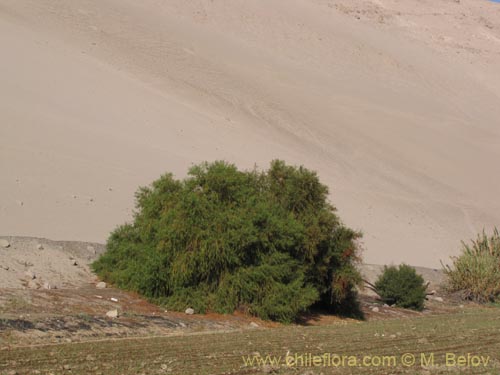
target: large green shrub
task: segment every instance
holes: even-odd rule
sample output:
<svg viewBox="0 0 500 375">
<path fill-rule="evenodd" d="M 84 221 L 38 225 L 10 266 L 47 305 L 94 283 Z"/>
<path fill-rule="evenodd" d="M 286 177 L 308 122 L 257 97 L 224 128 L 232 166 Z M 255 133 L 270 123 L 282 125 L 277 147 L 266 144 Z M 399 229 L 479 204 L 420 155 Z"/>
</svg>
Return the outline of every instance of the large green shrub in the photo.
<svg viewBox="0 0 500 375">
<path fill-rule="evenodd" d="M 361 280 L 355 267 L 358 251 L 356 240 L 360 234 L 344 226 L 327 200 L 328 188 L 319 181 L 317 174 L 302 167 L 291 167 L 280 161 L 274 161 L 267 172 L 240 171 L 233 165 L 223 162 L 205 163 L 191 168 L 187 178 L 180 182 L 167 173 L 149 187 L 142 188 L 136 193 L 137 207 L 133 223 L 121 226 L 112 233 L 107 244 L 107 252 L 92 265 L 100 277 L 124 289 L 136 291 L 173 309 L 182 310 L 190 306 L 201 312 L 209 310 L 227 314 L 239 308 L 265 319 L 290 322 L 313 304 L 319 304 L 333 312 L 341 312 L 356 305 L 354 288 Z"/>
<path fill-rule="evenodd" d="M 445 266 L 444 269 L 448 279 L 448 285 L 451 292 L 460 292 L 465 299 L 473 300 L 477 302 L 492 302 L 499 299 L 500 293 L 500 235 L 498 229 L 495 229 L 492 236 L 488 237 L 488 235 L 484 232 L 478 235 L 476 240 L 473 240 L 471 244 L 462 243 L 462 253 L 459 257 L 453 258 L 453 267 Z"/>
<path fill-rule="evenodd" d="M 375 284 L 375 288 L 377 292 L 384 301 L 389 304 L 394 304 L 399 307 L 418 310 L 422 310 L 424 306 L 424 302 L 426 295 L 426 287 L 423 279 L 421 275 L 417 274 L 414 268 L 407 265 L 403 264 L 398 267 L 393 266 L 385 267 L 383 272 L 379 277 Z"/>
</svg>

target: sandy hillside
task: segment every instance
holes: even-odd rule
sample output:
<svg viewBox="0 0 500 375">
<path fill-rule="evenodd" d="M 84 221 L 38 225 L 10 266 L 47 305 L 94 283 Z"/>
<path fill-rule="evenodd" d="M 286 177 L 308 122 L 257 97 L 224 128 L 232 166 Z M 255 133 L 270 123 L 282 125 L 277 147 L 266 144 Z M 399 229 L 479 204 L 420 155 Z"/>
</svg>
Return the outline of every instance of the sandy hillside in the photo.
<svg viewBox="0 0 500 375">
<path fill-rule="evenodd" d="M 404 262 L 432 267 L 458 250 L 459 241 L 486 227 L 500 224 L 500 172 L 500 4 L 479 0 L 274 0 L 270 1 L 220 0 L 0 0 L 0 234 L 33 236 L 102 242 L 112 228 L 131 217 L 134 190 L 169 170 L 182 177 L 189 165 L 203 160 L 226 159 L 243 167 L 264 166 L 275 157 L 314 168 L 331 188 L 331 197 L 347 224 L 364 231 L 366 263 Z"/>
</svg>

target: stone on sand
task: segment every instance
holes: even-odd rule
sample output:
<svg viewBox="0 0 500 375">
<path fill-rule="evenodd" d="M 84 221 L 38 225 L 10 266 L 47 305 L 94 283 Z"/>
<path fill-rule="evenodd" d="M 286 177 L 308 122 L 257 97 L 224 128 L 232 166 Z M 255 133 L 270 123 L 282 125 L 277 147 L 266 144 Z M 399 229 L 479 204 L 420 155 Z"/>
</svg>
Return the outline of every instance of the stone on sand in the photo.
<svg viewBox="0 0 500 375">
<path fill-rule="evenodd" d="M 8 241 L 4 239 L 0 239 L 0 247 L 5 248 L 9 248 L 11 246 L 9 241 Z"/>
<path fill-rule="evenodd" d="M 107 286 L 108 285 L 104 282 L 100 282 L 96 284 L 96 288 L 99 289 L 105 289 Z"/>
<path fill-rule="evenodd" d="M 190 308 L 188 308 L 185 310 L 185 314 L 189 315 L 193 315 L 194 313 L 194 309 Z"/>
<path fill-rule="evenodd" d="M 39 289 L 39 285 L 34 279 L 28 281 L 27 286 L 30 289 Z"/>
<path fill-rule="evenodd" d="M 117 309 L 113 310 L 111 310 L 106 313 L 106 316 L 110 318 L 118 318 L 119 314 Z"/>
</svg>

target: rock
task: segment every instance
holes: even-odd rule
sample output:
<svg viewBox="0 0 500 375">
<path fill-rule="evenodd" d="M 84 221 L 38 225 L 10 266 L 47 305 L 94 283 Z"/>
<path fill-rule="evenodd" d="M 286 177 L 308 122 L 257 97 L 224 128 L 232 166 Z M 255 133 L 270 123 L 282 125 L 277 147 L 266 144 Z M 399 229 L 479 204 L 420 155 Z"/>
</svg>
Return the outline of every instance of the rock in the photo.
<svg viewBox="0 0 500 375">
<path fill-rule="evenodd" d="M 31 280 L 32 280 L 36 279 L 36 275 L 33 271 L 29 270 L 25 272 L 25 275 Z"/>
<path fill-rule="evenodd" d="M 180 327 L 184 328 L 188 327 L 187 326 L 185 323 L 181 322 L 179 324 Z"/>
<path fill-rule="evenodd" d="M 29 280 L 27 286 L 30 289 L 39 289 L 39 284 L 34 280 Z"/>
<path fill-rule="evenodd" d="M 107 286 L 108 285 L 104 282 L 100 282 L 96 284 L 96 288 L 99 289 L 105 289 Z"/>
<path fill-rule="evenodd" d="M 36 248 L 39 250 L 43 250 L 44 248 L 45 247 L 41 244 L 38 244 Z"/>
<path fill-rule="evenodd" d="M 373 312 L 377 313 L 381 310 L 377 307 L 372 307 L 371 310 Z"/>
<path fill-rule="evenodd" d="M 185 314 L 189 315 L 193 315 L 194 313 L 194 309 L 190 308 L 188 308 L 185 310 Z"/>
<path fill-rule="evenodd" d="M 49 290 L 53 289 L 50 283 L 49 282 L 45 282 L 43 285 L 43 289 Z"/>
<path fill-rule="evenodd" d="M 258 328 L 259 326 L 257 323 L 253 322 L 251 322 L 250 325 L 250 327 L 254 328 Z"/>
<path fill-rule="evenodd" d="M 114 302 L 118 302 L 118 299 L 113 297 L 109 299 Z"/>
<path fill-rule="evenodd" d="M 114 309 L 116 310 L 111 310 L 106 313 L 106 316 L 110 318 L 118 318 L 119 315 L 118 310 Z"/>
<path fill-rule="evenodd" d="M 434 297 L 433 299 L 438 302 L 444 302 L 443 298 L 441 297 Z"/>
<path fill-rule="evenodd" d="M 3 269 L 7 271 L 11 268 L 8 266 L 3 266 Z"/>
<path fill-rule="evenodd" d="M 67 364 L 63 366 L 63 369 L 66 370 L 71 370 L 71 366 Z"/>
<path fill-rule="evenodd" d="M 7 248 L 9 248 L 11 246 L 10 242 L 4 239 L 0 239 L 0 247 Z"/>
<path fill-rule="evenodd" d="M 73 266 L 78 266 L 78 262 L 76 260 L 72 260 L 71 263 Z"/>
<path fill-rule="evenodd" d="M 87 246 L 87 251 L 88 251 L 94 255 L 96 255 L 97 251 L 96 250 L 93 246 Z"/>
</svg>

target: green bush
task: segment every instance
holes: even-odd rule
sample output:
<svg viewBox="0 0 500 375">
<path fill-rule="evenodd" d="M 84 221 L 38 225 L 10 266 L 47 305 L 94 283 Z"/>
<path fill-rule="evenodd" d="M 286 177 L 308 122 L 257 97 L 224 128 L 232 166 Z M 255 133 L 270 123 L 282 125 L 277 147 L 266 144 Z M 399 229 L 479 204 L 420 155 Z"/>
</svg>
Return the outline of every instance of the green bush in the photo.
<svg viewBox="0 0 500 375">
<path fill-rule="evenodd" d="M 444 271 L 447 276 L 448 282 L 448 286 L 451 292 L 460 292 L 465 299 L 472 300 L 478 302 L 492 302 L 497 301 L 500 295 L 500 235 L 498 229 L 495 229 L 492 236 L 488 237 L 484 231 L 478 235 L 476 240 L 471 241 L 471 245 L 462 242 L 462 254 L 458 257 L 453 258 L 453 267 L 445 266 Z"/>
<path fill-rule="evenodd" d="M 407 265 L 403 264 L 398 267 L 392 266 L 389 267 L 385 266 L 383 272 L 379 277 L 375 284 L 376 291 L 385 302 L 391 305 L 394 304 L 399 307 L 417 310 L 422 310 L 424 306 L 424 302 L 426 295 L 426 287 L 423 279 L 421 275 L 417 274 L 414 268 Z"/>
<path fill-rule="evenodd" d="M 356 306 L 355 286 L 362 280 L 355 267 L 358 256 L 357 240 L 360 234 L 344 226 L 327 200 L 328 188 L 320 183 L 317 174 L 302 167 L 287 166 L 283 161 L 274 161 L 267 172 L 240 171 L 233 165 L 219 161 L 191 167 L 187 179 L 177 180 L 170 174 L 165 175 L 148 187 L 140 188 L 136 195 L 136 211 L 133 223 L 121 226 L 112 233 L 107 244 L 107 251 L 92 266 L 101 278 L 122 288 L 138 292 L 171 309 L 182 310 L 189 306 L 199 312 L 210 311 L 229 313 L 239 309 L 263 318 L 286 322 L 291 322 L 312 305 L 317 304 L 333 312 L 343 312 Z"/>
</svg>

